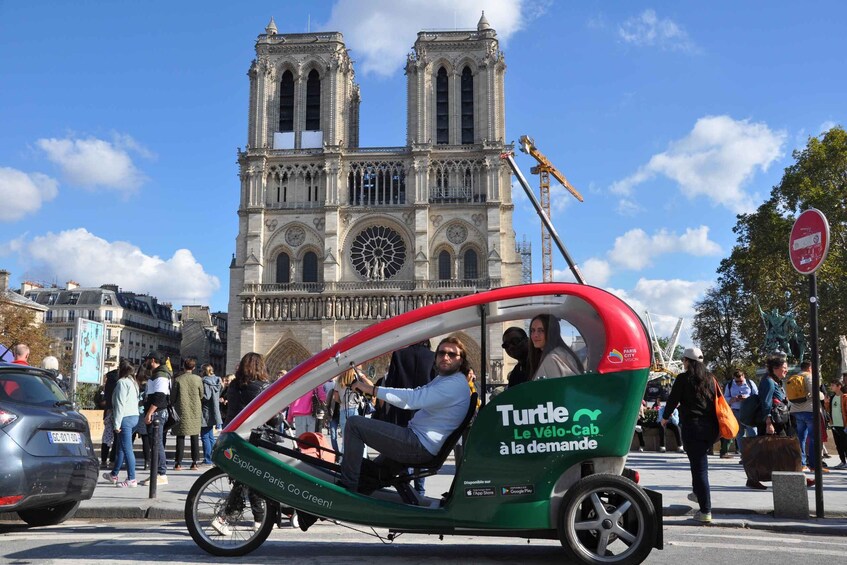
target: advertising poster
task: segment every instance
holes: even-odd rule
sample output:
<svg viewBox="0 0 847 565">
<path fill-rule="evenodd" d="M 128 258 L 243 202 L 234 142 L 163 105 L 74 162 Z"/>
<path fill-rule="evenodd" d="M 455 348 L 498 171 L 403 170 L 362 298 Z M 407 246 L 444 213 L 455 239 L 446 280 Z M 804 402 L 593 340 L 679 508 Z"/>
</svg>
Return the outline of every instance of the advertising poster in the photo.
<svg viewBox="0 0 847 565">
<path fill-rule="evenodd" d="M 105 324 L 84 319 L 78 317 L 74 342 L 74 367 L 76 383 L 86 383 L 99 384 L 103 373 L 104 365 L 105 337 Z"/>
</svg>

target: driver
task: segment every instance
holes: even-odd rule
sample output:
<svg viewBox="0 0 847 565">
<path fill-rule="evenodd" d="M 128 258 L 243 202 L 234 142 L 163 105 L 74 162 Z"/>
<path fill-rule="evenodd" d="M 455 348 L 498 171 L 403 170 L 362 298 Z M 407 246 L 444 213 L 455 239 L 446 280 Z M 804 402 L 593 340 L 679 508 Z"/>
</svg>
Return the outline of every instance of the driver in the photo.
<svg viewBox="0 0 847 565">
<path fill-rule="evenodd" d="M 358 489 L 364 448 L 367 444 L 382 454 L 389 454 L 392 460 L 406 464 L 420 464 L 428 462 L 436 456 L 447 437 L 460 426 L 467 413 L 469 394 L 467 381 L 465 375 L 469 369 L 465 347 L 459 339 L 451 336 L 442 340 L 436 349 L 435 362 L 438 376 L 425 386 L 412 389 L 375 386 L 363 376 L 350 387 L 401 409 L 417 411 L 406 427 L 354 415 L 348 419 L 344 431 L 344 454 L 341 464 L 341 481 L 344 486 L 355 493 Z M 379 463 L 386 455 L 380 455 L 375 462 Z"/>
</svg>

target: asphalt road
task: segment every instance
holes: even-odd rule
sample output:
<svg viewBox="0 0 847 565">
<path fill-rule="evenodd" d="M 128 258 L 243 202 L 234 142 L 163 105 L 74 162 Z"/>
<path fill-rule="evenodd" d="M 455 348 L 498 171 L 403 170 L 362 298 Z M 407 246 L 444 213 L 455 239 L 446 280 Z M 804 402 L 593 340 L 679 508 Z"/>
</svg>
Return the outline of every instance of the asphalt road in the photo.
<svg viewBox="0 0 847 565">
<path fill-rule="evenodd" d="M 29 529 L 15 523 L 0 523 L 0 563 L 17 565 L 35 563 L 41 564 L 148 563 L 236 563 L 243 564 L 288 563 L 325 565 L 372 562 L 381 564 L 409 564 L 436 559 L 441 563 L 522 563 L 565 563 L 565 556 L 557 541 L 534 541 L 528 544 L 525 540 L 455 536 L 439 541 L 438 536 L 404 535 L 393 543 L 384 543 L 371 535 L 321 521 L 305 533 L 291 528 L 277 529 L 258 550 L 242 558 L 215 558 L 205 553 L 194 544 L 182 523 L 145 520 L 118 522 L 73 520 L 59 526 Z M 664 529 L 665 549 L 653 551 L 644 563 L 738 563 L 742 558 L 745 565 L 773 565 L 778 562 L 799 565 L 842 562 L 847 554 L 847 537 L 840 535 L 795 534 L 738 528 L 674 525 Z"/>
</svg>

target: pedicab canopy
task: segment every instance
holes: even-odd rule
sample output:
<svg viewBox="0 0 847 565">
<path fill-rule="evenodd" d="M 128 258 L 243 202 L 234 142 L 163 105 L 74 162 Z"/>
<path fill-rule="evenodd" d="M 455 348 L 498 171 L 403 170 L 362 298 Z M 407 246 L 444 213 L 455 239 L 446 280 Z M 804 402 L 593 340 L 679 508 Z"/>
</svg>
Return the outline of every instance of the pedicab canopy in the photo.
<svg viewBox="0 0 847 565">
<path fill-rule="evenodd" d="M 432 339 L 434 345 L 440 339 L 456 332 L 464 332 L 491 340 L 500 340 L 500 334 L 492 331 L 480 332 L 480 324 L 493 325 L 498 331 L 506 325 L 522 326 L 537 314 L 551 314 L 573 326 L 584 339 L 587 349 L 587 358 L 584 364 L 586 373 L 595 373 L 600 379 L 604 374 L 649 369 L 652 357 L 648 336 L 641 319 L 628 305 L 617 297 L 599 288 L 572 283 L 541 283 L 499 288 L 428 305 L 390 318 L 348 336 L 303 362 L 275 382 L 247 406 L 226 428 L 224 432 L 236 432 L 246 437 L 251 429 L 261 425 L 305 393 L 351 367 L 361 364 L 381 355 L 426 339 Z"/>
</svg>

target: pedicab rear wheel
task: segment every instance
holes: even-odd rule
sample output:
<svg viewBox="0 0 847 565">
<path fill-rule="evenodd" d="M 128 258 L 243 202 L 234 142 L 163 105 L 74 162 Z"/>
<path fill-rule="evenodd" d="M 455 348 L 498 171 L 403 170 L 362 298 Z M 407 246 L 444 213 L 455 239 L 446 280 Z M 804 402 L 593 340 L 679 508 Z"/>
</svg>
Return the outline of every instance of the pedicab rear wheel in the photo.
<svg viewBox="0 0 847 565">
<path fill-rule="evenodd" d="M 234 481 L 221 469 L 214 467 L 201 475 L 191 488 L 186 500 L 184 516 L 186 525 L 193 540 L 204 550 L 212 555 L 230 557 L 248 554 L 260 546 L 268 537 L 277 521 L 279 509 L 277 504 L 263 499 L 258 501 L 263 508 L 255 508 L 265 515 L 261 521 L 255 522 L 253 504 L 246 488 L 238 482 Z M 213 524 L 214 520 L 220 520 L 217 531 Z"/>
<path fill-rule="evenodd" d="M 626 565 L 640 563 L 650 554 L 656 538 L 656 522 L 654 508 L 649 498 L 634 482 L 619 475 L 597 474 L 581 479 L 566 492 L 562 500 L 558 524 L 559 539 L 569 556 L 582 563 Z"/>
</svg>

